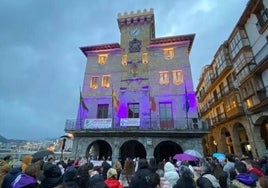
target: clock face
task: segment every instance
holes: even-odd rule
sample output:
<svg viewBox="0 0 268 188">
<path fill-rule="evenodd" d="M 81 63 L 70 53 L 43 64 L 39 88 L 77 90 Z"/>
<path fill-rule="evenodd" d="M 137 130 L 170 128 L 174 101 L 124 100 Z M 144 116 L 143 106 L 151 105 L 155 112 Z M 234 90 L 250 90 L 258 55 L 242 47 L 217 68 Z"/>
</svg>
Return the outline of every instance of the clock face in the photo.
<svg viewBox="0 0 268 188">
<path fill-rule="evenodd" d="M 133 28 L 130 32 L 131 36 L 133 37 L 137 37 L 140 33 L 140 29 L 138 28 Z"/>
</svg>

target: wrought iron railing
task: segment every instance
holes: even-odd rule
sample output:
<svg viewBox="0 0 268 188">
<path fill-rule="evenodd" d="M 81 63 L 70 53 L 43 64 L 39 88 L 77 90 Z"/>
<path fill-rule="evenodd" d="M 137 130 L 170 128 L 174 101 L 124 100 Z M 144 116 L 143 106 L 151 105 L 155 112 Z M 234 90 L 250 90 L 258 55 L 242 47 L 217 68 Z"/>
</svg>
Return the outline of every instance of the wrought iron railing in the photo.
<svg viewBox="0 0 268 188">
<path fill-rule="evenodd" d="M 82 131 L 101 130 L 105 131 L 106 130 L 114 130 L 118 131 L 123 130 L 121 131 L 130 130 L 137 130 L 158 131 L 163 130 L 167 131 L 186 130 L 209 130 L 208 122 L 200 120 L 201 119 L 195 118 L 182 118 L 176 119 L 162 120 L 158 118 L 137 118 L 139 119 L 139 123 L 138 125 L 130 126 L 122 126 L 122 123 L 120 123 L 120 119 L 116 119 L 116 120 L 109 119 L 112 123 L 108 126 L 97 126 L 89 127 L 91 126 L 86 126 L 86 121 L 90 120 L 94 120 L 98 121 L 98 119 L 72 119 L 66 120 L 65 127 L 65 131 Z"/>
</svg>

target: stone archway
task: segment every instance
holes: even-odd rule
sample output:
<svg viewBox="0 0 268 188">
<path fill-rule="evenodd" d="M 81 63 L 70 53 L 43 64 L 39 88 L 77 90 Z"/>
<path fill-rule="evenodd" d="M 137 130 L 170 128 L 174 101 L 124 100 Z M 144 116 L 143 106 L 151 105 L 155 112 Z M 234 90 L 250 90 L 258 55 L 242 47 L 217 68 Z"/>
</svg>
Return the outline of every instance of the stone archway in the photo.
<svg viewBox="0 0 268 188">
<path fill-rule="evenodd" d="M 258 131 L 256 127 L 259 127 L 257 126 L 254 127 L 254 132 L 260 132 L 260 136 L 261 138 L 264 142 L 265 148 L 268 149 L 268 136 L 267 138 L 268 132 L 268 116 L 261 116 L 256 122 L 256 124 L 260 126 L 260 128 Z"/>
<path fill-rule="evenodd" d="M 126 161 L 124 160 L 129 157 L 129 158 L 133 159 L 138 157 L 141 158 L 146 158 L 147 153 L 146 152 L 145 147 L 139 141 L 135 140 L 128 140 L 130 141 L 126 141 L 120 148 L 119 153 L 119 157 L 122 161 Z"/>
<path fill-rule="evenodd" d="M 172 158 L 175 154 L 179 153 L 183 153 L 181 146 L 174 142 L 170 141 L 165 141 L 161 142 L 155 147 L 154 152 L 154 156 L 157 162 L 164 160 L 168 161 L 171 156 Z"/>
<path fill-rule="evenodd" d="M 109 143 L 103 140 L 96 140 L 89 145 L 86 150 L 86 156 L 87 158 L 91 158 L 95 160 L 100 160 L 107 159 L 111 158 L 112 154 L 112 149 Z"/>
<path fill-rule="evenodd" d="M 236 123 L 233 127 L 233 138 L 232 142 L 236 144 L 232 146 L 234 146 L 235 154 L 239 156 L 245 155 L 246 156 L 250 156 L 252 159 L 251 145 L 249 143 L 248 135 L 246 130 L 244 126 L 240 123 Z"/>
</svg>

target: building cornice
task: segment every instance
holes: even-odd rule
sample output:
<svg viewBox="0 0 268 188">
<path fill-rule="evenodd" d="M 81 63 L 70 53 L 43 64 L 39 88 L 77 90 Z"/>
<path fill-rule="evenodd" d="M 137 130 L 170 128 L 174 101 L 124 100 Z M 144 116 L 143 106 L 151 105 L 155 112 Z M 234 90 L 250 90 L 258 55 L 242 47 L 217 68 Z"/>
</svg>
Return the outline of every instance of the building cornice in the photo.
<svg viewBox="0 0 268 188">
<path fill-rule="evenodd" d="M 188 53 L 190 53 L 192 46 L 194 40 L 195 34 L 190 34 L 188 35 L 183 35 L 167 37 L 158 38 L 152 39 L 147 47 L 147 48 L 162 47 L 163 45 L 166 46 L 173 44 L 173 45 L 180 44 L 184 43 L 185 41 L 188 45 Z"/>
<path fill-rule="evenodd" d="M 115 51 L 119 51 L 117 50 L 121 51 L 122 50 L 120 45 L 117 43 L 111 43 L 109 44 L 96 45 L 90 46 L 80 47 L 80 49 L 84 54 L 86 56 L 90 53 L 99 53 L 104 52 Z"/>
</svg>

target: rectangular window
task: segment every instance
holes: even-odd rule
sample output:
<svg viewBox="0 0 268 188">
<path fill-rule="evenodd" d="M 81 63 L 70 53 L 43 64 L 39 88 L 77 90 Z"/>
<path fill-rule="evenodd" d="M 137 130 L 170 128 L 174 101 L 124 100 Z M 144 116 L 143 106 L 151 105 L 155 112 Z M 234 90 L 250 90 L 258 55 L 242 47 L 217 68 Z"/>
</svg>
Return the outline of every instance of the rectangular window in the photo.
<svg viewBox="0 0 268 188">
<path fill-rule="evenodd" d="M 159 83 L 162 85 L 167 85 L 169 82 L 169 72 L 167 71 L 161 71 L 160 73 L 159 71 L 159 75 L 160 79 L 159 77 Z"/>
<path fill-rule="evenodd" d="M 174 58 L 174 48 L 164 48 L 163 51 L 164 58 L 167 60 L 170 60 Z"/>
<path fill-rule="evenodd" d="M 98 63 L 101 64 L 101 65 L 106 64 L 108 56 L 108 54 L 99 54 L 98 57 Z"/>
<path fill-rule="evenodd" d="M 90 84 L 90 88 L 94 89 L 98 88 L 98 77 L 96 76 L 92 76 L 91 79 Z"/>
<path fill-rule="evenodd" d="M 160 127 L 163 128 L 174 128 L 173 116 L 172 111 L 172 103 L 170 102 L 165 102 L 163 103 L 159 103 L 160 122 Z"/>
<path fill-rule="evenodd" d="M 128 118 L 139 118 L 139 103 L 129 103 L 128 106 Z"/>
<path fill-rule="evenodd" d="M 108 88 L 109 86 L 110 88 L 110 75 L 103 75 L 102 78 L 102 87 Z"/>
<path fill-rule="evenodd" d="M 108 118 L 108 109 L 109 105 L 107 104 L 98 104 L 97 118 L 100 119 L 104 118 Z"/>
<path fill-rule="evenodd" d="M 183 71 L 181 70 L 174 70 L 172 71 L 173 75 L 173 84 L 175 85 L 179 85 L 183 83 Z"/>
</svg>

